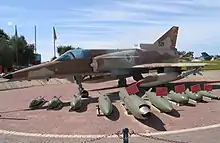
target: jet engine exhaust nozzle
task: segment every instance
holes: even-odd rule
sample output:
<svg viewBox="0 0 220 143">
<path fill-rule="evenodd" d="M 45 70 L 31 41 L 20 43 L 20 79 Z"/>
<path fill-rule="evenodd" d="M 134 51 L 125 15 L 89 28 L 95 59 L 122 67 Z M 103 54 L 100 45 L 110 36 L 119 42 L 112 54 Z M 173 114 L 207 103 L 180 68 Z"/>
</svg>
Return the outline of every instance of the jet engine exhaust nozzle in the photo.
<svg viewBox="0 0 220 143">
<path fill-rule="evenodd" d="M 140 114 L 141 113 L 143 117 L 150 117 L 150 114 L 151 116 L 150 110 L 148 106 L 144 105 L 145 106 L 141 106 L 139 109 Z"/>
</svg>

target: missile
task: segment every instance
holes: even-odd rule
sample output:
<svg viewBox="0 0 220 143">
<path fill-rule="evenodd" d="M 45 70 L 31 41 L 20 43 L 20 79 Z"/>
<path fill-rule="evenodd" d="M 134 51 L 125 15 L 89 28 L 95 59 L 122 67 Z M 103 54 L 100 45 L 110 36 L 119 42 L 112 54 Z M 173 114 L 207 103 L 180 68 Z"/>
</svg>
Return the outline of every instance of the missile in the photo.
<svg viewBox="0 0 220 143">
<path fill-rule="evenodd" d="M 220 99 L 220 97 L 216 95 L 209 91 L 204 91 L 200 90 L 202 91 L 197 92 L 198 95 L 207 97 L 213 99 Z"/>
<path fill-rule="evenodd" d="M 181 104 L 187 104 L 189 101 L 189 97 L 183 93 L 177 93 L 172 90 L 168 93 L 168 98 L 169 96 L 170 100 Z"/>
<path fill-rule="evenodd" d="M 61 97 L 57 98 L 55 95 L 49 102 L 48 104 L 48 108 L 46 109 L 54 109 L 59 107 L 62 106 L 63 103 L 62 102 L 59 98 Z"/>
<path fill-rule="evenodd" d="M 34 109 L 41 108 L 47 101 L 44 99 L 45 98 L 40 96 L 36 98 L 30 102 L 29 107 L 30 109 Z"/>
<path fill-rule="evenodd" d="M 143 120 L 149 118 L 151 114 L 150 111 L 150 107 L 146 102 L 146 101 L 137 95 L 135 94 L 127 94 L 129 93 L 125 90 L 121 90 L 119 93 L 119 97 L 120 99 L 124 104 L 126 109 L 130 112 L 131 112 L 132 115 L 138 119 L 139 119 Z"/>
<path fill-rule="evenodd" d="M 82 104 L 81 96 L 74 95 L 73 98 L 70 103 L 70 107 L 69 111 L 74 110 L 76 110 L 80 108 Z"/>
<path fill-rule="evenodd" d="M 151 103 L 153 105 L 161 111 L 167 113 L 172 111 L 173 109 L 173 108 L 172 104 L 168 101 L 169 100 L 161 96 L 157 96 L 155 92 L 147 91 L 146 91 L 142 98 L 145 98 L 147 96 L 148 99 Z"/>
<path fill-rule="evenodd" d="M 201 90 L 197 92 L 199 95 L 207 97 L 213 99 L 220 99 L 220 97 L 216 95 L 211 92 L 213 89 L 213 85 L 209 84 L 204 84 L 204 85 L 203 89 L 205 90 Z"/>
<path fill-rule="evenodd" d="M 191 99 L 197 101 L 202 101 L 203 99 L 201 94 L 194 93 L 187 88 L 185 91 L 186 96 L 187 96 Z"/>
<path fill-rule="evenodd" d="M 113 111 L 113 107 L 112 103 L 110 99 L 107 95 L 103 95 L 99 96 L 98 100 L 98 104 L 101 111 L 105 116 L 107 116 L 111 115 L 112 111 Z"/>
</svg>

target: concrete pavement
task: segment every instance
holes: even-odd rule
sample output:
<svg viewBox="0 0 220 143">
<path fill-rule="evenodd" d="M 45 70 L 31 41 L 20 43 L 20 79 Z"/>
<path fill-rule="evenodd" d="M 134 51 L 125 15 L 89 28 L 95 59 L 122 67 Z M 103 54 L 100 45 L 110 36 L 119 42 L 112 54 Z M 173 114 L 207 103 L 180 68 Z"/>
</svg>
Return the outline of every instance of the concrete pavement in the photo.
<svg viewBox="0 0 220 143">
<path fill-rule="evenodd" d="M 59 79 L 53 78 L 55 79 L 50 79 L 49 81 L 37 80 L 25 81 L 21 81 L 5 82 L 8 80 L 0 79 L 0 91 L 9 90 L 18 89 L 27 88 L 39 86 L 53 85 L 62 84 L 68 84 L 73 83 L 66 79 Z"/>
</svg>

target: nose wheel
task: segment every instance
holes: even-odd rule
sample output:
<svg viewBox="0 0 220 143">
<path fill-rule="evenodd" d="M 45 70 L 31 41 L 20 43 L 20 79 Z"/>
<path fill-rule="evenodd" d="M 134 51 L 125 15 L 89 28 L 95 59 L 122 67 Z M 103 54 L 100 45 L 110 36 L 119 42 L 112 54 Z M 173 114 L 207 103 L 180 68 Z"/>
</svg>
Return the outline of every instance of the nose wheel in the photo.
<svg viewBox="0 0 220 143">
<path fill-rule="evenodd" d="M 85 91 L 82 85 L 82 81 L 83 77 L 81 76 L 74 76 L 74 78 L 76 82 L 76 83 L 78 86 L 79 95 L 83 98 L 88 98 L 89 97 L 89 93 L 86 89 Z"/>
<path fill-rule="evenodd" d="M 79 92 L 81 93 L 79 93 L 82 98 L 88 98 L 89 96 L 89 92 L 88 91 L 83 89 L 83 90 Z"/>
</svg>

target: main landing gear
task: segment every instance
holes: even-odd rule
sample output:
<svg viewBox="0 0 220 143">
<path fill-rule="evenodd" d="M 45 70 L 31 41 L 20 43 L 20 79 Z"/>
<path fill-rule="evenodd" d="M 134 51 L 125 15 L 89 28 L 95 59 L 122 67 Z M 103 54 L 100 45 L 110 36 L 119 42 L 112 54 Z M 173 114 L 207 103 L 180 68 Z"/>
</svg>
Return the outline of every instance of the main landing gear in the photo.
<svg viewBox="0 0 220 143">
<path fill-rule="evenodd" d="M 87 90 L 84 90 L 83 86 L 82 85 L 82 76 L 74 76 L 74 78 L 76 82 L 76 83 L 78 86 L 79 95 L 83 98 L 88 98 L 89 96 L 89 94 Z"/>
<path fill-rule="evenodd" d="M 126 87 L 127 86 L 127 82 L 126 78 L 119 78 L 118 83 L 118 87 Z"/>
<path fill-rule="evenodd" d="M 88 98 L 89 96 L 89 95 L 88 91 L 83 88 L 82 83 L 82 78 L 84 77 L 80 76 L 74 76 L 74 78 L 76 82 L 76 83 L 78 86 L 79 95 L 83 98 Z M 119 78 L 118 83 L 118 87 L 126 87 L 127 86 L 127 82 L 126 78 Z"/>
</svg>

